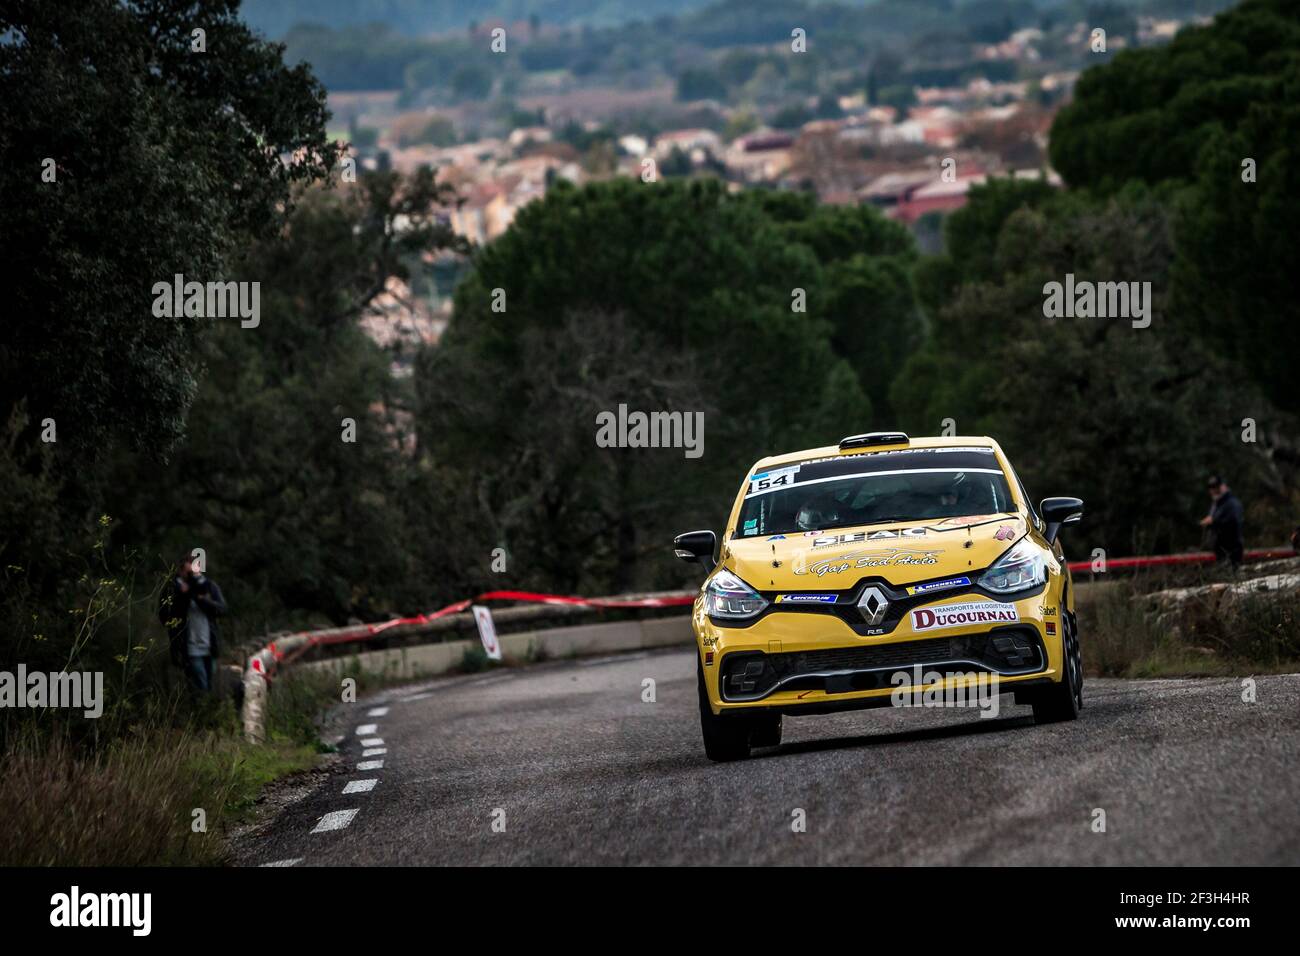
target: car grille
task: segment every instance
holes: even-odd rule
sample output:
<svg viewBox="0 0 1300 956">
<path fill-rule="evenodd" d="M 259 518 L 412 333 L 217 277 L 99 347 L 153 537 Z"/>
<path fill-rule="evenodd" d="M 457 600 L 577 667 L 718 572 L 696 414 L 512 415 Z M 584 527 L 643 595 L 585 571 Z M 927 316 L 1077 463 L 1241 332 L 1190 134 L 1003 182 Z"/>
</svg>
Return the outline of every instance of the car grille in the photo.
<svg viewBox="0 0 1300 956">
<path fill-rule="evenodd" d="M 890 677 L 896 670 L 958 662 L 964 670 L 986 671 L 1004 675 L 1034 672 L 1043 668 L 1046 658 L 1035 628 L 1024 626 L 997 628 L 985 633 L 915 640 L 879 645 L 768 654 L 756 651 L 734 652 L 725 656 L 720 665 L 723 700 L 744 701 L 759 699 L 775 691 L 818 689 L 834 694 L 891 686 Z"/>
<path fill-rule="evenodd" d="M 825 671 L 852 670 L 907 666 L 919 662 L 950 659 L 951 638 L 936 638 L 870 647 L 853 647 L 770 655 L 769 660 L 778 676 Z"/>
</svg>

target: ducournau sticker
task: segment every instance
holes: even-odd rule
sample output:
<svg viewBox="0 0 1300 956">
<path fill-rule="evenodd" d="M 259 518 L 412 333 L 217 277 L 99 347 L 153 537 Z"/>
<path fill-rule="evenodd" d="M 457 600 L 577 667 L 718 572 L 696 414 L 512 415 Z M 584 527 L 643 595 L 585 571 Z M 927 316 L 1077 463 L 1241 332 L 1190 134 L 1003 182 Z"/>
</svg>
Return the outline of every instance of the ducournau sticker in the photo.
<svg viewBox="0 0 1300 956">
<path fill-rule="evenodd" d="M 971 602 L 915 609 L 911 613 L 912 630 L 918 632 L 940 630 L 980 624 L 1002 624 L 1019 622 L 1016 605 L 996 602 Z"/>
</svg>

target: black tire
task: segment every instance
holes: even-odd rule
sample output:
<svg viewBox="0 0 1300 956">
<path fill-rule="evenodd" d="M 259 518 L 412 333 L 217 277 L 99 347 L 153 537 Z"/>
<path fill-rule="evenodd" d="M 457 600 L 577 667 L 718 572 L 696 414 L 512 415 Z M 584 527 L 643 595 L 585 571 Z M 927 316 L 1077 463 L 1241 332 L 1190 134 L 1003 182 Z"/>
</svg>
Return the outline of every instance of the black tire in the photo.
<svg viewBox="0 0 1300 956">
<path fill-rule="evenodd" d="M 706 756 L 712 761 L 723 762 L 749 758 L 752 721 L 743 717 L 713 714 L 707 696 L 702 666 L 697 661 L 697 681 L 701 728 Z"/>
<path fill-rule="evenodd" d="M 1062 635 L 1065 672 L 1060 682 L 1041 692 L 1032 704 L 1036 724 L 1043 724 L 1076 719 L 1083 706 L 1083 674 L 1077 624 L 1074 615 L 1062 610 Z"/>
<path fill-rule="evenodd" d="M 751 727 L 751 747 L 778 747 L 782 741 L 783 717 L 780 713 L 775 713 L 760 713 L 754 716 Z"/>
</svg>

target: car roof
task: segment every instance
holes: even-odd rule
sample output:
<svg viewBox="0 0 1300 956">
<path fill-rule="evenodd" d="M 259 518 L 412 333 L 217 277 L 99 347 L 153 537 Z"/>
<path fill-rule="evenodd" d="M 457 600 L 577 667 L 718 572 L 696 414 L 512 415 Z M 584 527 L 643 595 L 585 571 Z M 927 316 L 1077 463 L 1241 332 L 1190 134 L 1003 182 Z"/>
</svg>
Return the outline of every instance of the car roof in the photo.
<svg viewBox="0 0 1300 956">
<path fill-rule="evenodd" d="M 912 449 L 918 450 L 962 446 L 988 447 L 1000 452 L 999 443 L 986 436 L 947 436 L 943 437 L 924 437 L 910 438 L 906 443 L 884 444 L 867 448 L 853 447 L 842 451 L 837 444 L 763 458 L 754 465 L 755 469 L 796 463 L 811 459 L 893 450 Z"/>
</svg>

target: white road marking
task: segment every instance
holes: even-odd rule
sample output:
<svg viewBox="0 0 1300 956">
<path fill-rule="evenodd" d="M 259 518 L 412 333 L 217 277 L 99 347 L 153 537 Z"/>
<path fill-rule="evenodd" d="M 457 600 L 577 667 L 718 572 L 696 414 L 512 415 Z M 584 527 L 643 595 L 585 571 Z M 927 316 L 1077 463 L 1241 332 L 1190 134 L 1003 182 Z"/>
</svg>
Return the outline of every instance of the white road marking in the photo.
<svg viewBox="0 0 1300 956">
<path fill-rule="evenodd" d="M 382 769 L 384 765 L 384 761 L 381 759 L 377 760 L 369 760 L 360 762 L 356 764 L 356 769 L 360 771 L 366 771 Z"/>
<path fill-rule="evenodd" d="M 260 865 L 262 867 L 291 867 L 301 862 L 303 858 L 293 858 L 265 863 Z"/>
<path fill-rule="evenodd" d="M 430 698 L 434 695 L 428 692 L 406 697 L 401 699 L 401 702 L 412 702 Z"/>
<path fill-rule="evenodd" d="M 360 725 L 356 728 L 356 734 L 361 736 L 372 735 L 377 732 L 377 724 L 372 723 Z"/>
<path fill-rule="evenodd" d="M 343 790 L 343 794 L 371 792 L 378 782 L 378 778 L 368 778 L 357 780 L 349 781 Z"/>
<path fill-rule="evenodd" d="M 384 744 L 384 740 L 379 737 L 370 737 L 362 740 L 361 743 L 363 747 L 370 747 L 381 746 Z"/>
<path fill-rule="evenodd" d="M 371 757 L 383 755 L 387 753 L 387 748 L 381 747 L 376 747 L 372 748 L 363 749 L 362 756 L 365 757 Z"/>
<path fill-rule="evenodd" d="M 383 706 L 385 707 L 375 707 L 367 712 L 367 716 L 372 717 L 382 717 L 387 715 L 389 711 L 389 707 Z"/>
<path fill-rule="evenodd" d="M 348 810 L 333 811 L 322 816 L 315 827 L 311 832 L 316 833 L 324 832 L 346 828 L 360 810 L 357 809 L 346 809 Z"/>
</svg>

